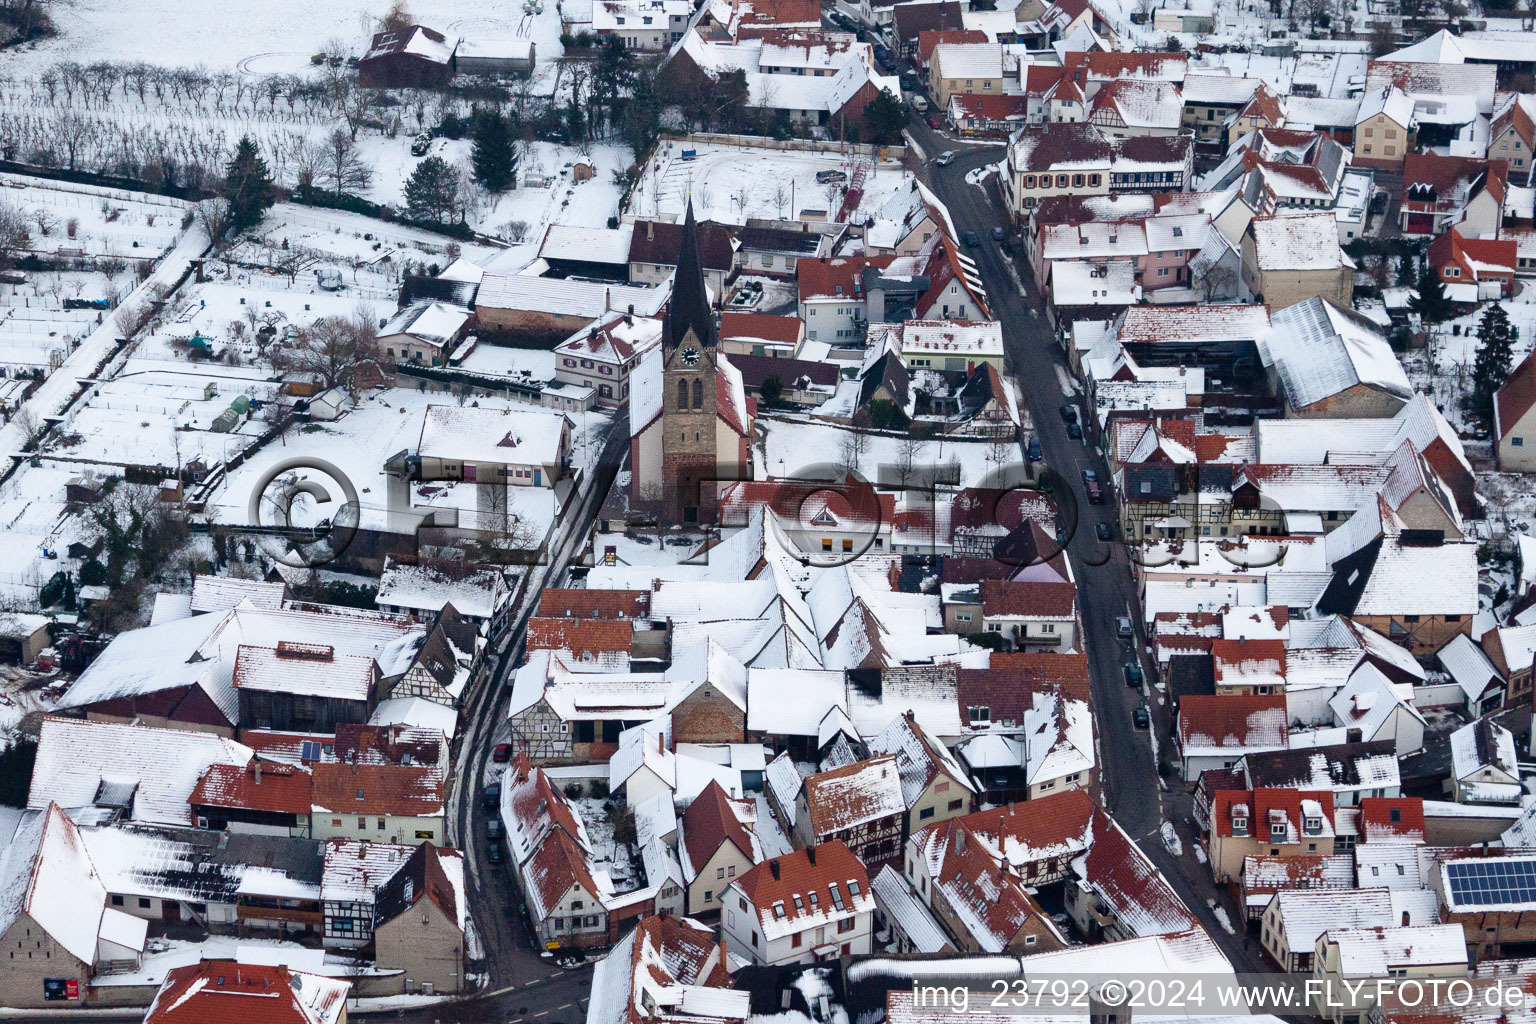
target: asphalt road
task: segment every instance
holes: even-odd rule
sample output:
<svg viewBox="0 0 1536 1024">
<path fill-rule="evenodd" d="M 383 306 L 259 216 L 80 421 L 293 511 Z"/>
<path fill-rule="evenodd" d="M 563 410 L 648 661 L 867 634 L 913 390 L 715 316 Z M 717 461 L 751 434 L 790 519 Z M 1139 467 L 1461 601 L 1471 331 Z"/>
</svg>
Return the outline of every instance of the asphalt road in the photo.
<svg viewBox="0 0 1536 1024">
<path fill-rule="evenodd" d="M 1004 160 L 1002 146 L 965 144 L 936 133 L 914 119 L 909 130 L 929 159 L 920 173 L 949 210 L 958 232 L 974 231 L 982 242 L 966 248 L 981 272 L 993 316 L 1003 324 L 1006 366 L 1030 412 L 1046 465 L 1059 475 L 1055 492 L 1071 533 L 1066 546 L 1076 579 L 1083 634 L 1078 645 L 1089 657 L 1098 747 L 1100 798 L 1106 808 L 1169 879 L 1240 971 L 1262 970 L 1260 956 L 1242 934 L 1229 934 L 1206 900 L 1225 902 L 1229 919 L 1241 928 L 1234 904 L 1214 887 L 1209 869 L 1194 858 L 1188 799 L 1176 775 L 1169 780 L 1170 793 L 1161 786 L 1151 741 L 1159 742 L 1165 755 L 1172 754 L 1168 708 L 1158 702 L 1156 692 L 1128 688 L 1122 668 L 1133 660 L 1149 665 L 1136 643 L 1118 639 L 1114 620 L 1121 615 L 1141 621 L 1130 560 L 1121 544 L 1097 541 L 1093 524 L 1107 521 L 1119 537 L 1115 502 L 1088 505 L 1080 471 L 1090 467 L 1102 482 L 1109 480 L 1107 463 L 1091 441 L 1070 439 L 1060 408 L 1074 403 L 1080 422 L 1088 415 L 1062 348 L 1049 324 L 1028 263 L 1021 256 L 1011 261 L 991 235 L 993 227 L 1010 225 L 994 173 L 980 187 L 965 180 L 969 172 Z M 1183 856 L 1173 856 L 1160 837 L 1163 821 L 1172 819 L 1183 843 Z M 1151 693 L 1152 730 L 1135 729 L 1131 719 L 1133 708 L 1146 702 L 1143 693 Z M 932 160 L 947 149 L 957 153 L 953 163 L 940 168 Z"/>
<path fill-rule="evenodd" d="M 514 1021 L 526 1019 L 529 1024 L 578 1024 L 585 1020 L 585 1002 L 590 986 L 591 964 L 565 972 L 535 950 L 520 896 L 509 865 L 489 863 L 486 824 L 492 813 L 483 806 L 485 786 L 501 772 L 490 760 L 493 745 L 508 739 L 507 709 L 513 671 L 521 659 L 526 620 L 543 588 L 562 585 L 570 562 L 585 549 L 590 529 L 627 453 L 629 432 L 627 414 L 618 414 L 595 470 L 575 493 L 576 506 L 564 519 L 547 559 L 504 636 L 467 689 L 461 719 L 461 743 L 456 769 L 457 784 L 448 807 L 451 833 L 466 854 L 470 911 L 485 954 L 484 969 L 490 974 L 485 996 L 462 1005 L 381 1016 L 385 1019 L 415 1020 Z"/>
</svg>

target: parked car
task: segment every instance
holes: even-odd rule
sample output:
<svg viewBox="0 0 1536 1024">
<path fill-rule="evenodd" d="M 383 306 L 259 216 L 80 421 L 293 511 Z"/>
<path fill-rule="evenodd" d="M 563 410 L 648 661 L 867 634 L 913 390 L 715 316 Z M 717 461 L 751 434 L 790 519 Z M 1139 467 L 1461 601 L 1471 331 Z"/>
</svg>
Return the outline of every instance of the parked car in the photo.
<svg viewBox="0 0 1536 1024">
<path fill-rule="evenodd" d="M 994 226 L 992 229 L 992 238 L 996 241 L 1001 242 L 1006 239 L 1006 230 L 1001 226 Z"/>
<path fill-rule="evenodd" d="M 1102 485 L 1095 481 L 1091 481 L 1085 485 L 1087 499 L 1090 504 L 1102 504 L 1105 499 Z"/>
<path fill-rule="evenodd" d="M 1148 709 L 1144 706 L 1139 705 L 1132 711 L 1133 724 L 1135 728 L 1144 729 L 1149 728 L 1150 724 L 1150 718 Z"/>
<path fill-rule="evenodd" d="M 502 838 L 503 832 L 503 826 L 500 818 L 492 816 L 487 823 L 487 837 L 493 844 Z"/>
<path fill-rule="evenodd" d="M 1059 410 L 1060 415 L 1063 421 L 1067 423 L 1072 423 L 1077 421 L 1078 414 L 1075 405 L 1067 403 L 1061 406 Z"/>
<path fill-rule="evenodd" d="M 1137 664 L 1132 663 L 1124 665 L 1124 675 L 1127 686 L 1131 688 L 1138 689 L 1142 687 L 1144 676 L 1142 668 Z"/>
<path fill-rule="evenodd" d="M 957 154 L 953 151 L 944 151 L 937 157 L 935 162 L 939 166 L 947 166 L 953 162 Z"/>
<path fill-rule="evenodd" d="M 929 108 L 929 104 L 926 98 L 920 95 L 914 95 L 911 100 L 911 107 L 921 114 L 927 112 Z"/>
<path fill-rule="evenodd" d="M 499 808 L 501 793 L 501 782 L 493 782 L 486 786 L 483 795 L 483 807 L 487 812 L 495 813 Z"/>
<path fill-rule="evenodd" d="M 1083 468 L 1080 472 L 1083 481 L 1085 485 L 1095 482 L 1097 479 L 1096 471 L 1092 468 Z"/>
<path fill-rule="evenodd" d="M 1026 452 L 1028 461 L 1035 462 L 1042 461 L 1043 457 L 1043 453 L 1041 445 L 1038 438 L 1031 437 L 1027 443 Z"/>
<path fill-rule="evenodd" d="M 975 231 L 966 231 L 963 235 L 964 242 L 968 246 L 974 247 L 980 245 L 980 239 Z"/>
<path fill-rule="evenodd" d="M 1082 428 L 1080 424 L 1074 420 L 1074 421 L 1068 424 L 1067 431 L 1069 438 L 1076 439 L 1082 439 L 1083 435 Z"/>
<path fill-rule="evenodd" d="M 492 759 L 493 763 L 506 763 L 510 761 L 512 749 L 510 743 L 499 743 L 493 748 Z"/>
<path fill-rule="evenodd" d="M 815 177 L 816 184 L 824 184 L 841 183 L 847 181 L 847 175 L 844 171 L 833 169 L 817 171 Z"/>
<path fill-rule="evenodd" d="M 488 844 L 487 853 L 487 859 L 490 864 L 495 865 L 500 865 L 503 861 L 504 857 L 500 842 L 493 842 Z"/>
<path fill-rule="evenodd" d="M 1119 638 L 1124 639 L 1129 639 L 1133 638 L 1135 634 L 1133 620 L 1127 616 L 1121 616 L 1116 618 L 1116 633 Z"/>
<path fill-rule="evenodd" d="M 926 123 L 930 129 L 937 131 L 943 129 L 944 125 L 944 119 L 938 112 L 928 114 L 926 118 Z"/>
<path fill-rule="evenodd" d="M 1099 541 L 1108 542 L 1113 539 L 1113 533 L 1111 525 L 1105 522 L 1097 522 L 1094 528 L 1096 537 Z"/>
</svg>

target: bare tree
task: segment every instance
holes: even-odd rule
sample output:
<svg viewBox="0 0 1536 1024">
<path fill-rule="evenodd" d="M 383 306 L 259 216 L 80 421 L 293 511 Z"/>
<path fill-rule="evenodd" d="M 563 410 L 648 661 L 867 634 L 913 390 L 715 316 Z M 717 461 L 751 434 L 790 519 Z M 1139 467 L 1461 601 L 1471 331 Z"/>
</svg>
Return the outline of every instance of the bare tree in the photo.
<svg viewBox="0 0 1536 1024">
<path fill-rule="evenodd" d="M 368 374 L 383 372 L 384 368 L 371 319 L 356 315 L 350 318 L 337 316 L 322 317 L 300 332 L 297 338 L 272 355 L 272 363 L 278 371 L 309 376 L 323 388 L 342 387 L 350 390 L 364 385 Z"/>
<path fill-rule="evenodd" d="M 7 199 L 0 198 L 0 268 L 7 268 L 31 245 L 31 231 L 26 213 L 19 207 Z"/>
<path fill-rule="evenodd" d="M 211 242 L 217 245 L 222 242 L 228 233 L 232 224 L 231 208 L 227 200 L 221 197 L 214 197 L 197 202 L 194 210 L 197 221 L 206 232 Z"/>
<path fill-rule="evenodd" d="M 845 432 L 840 444 L 840 462 L 847 473 L 855 473 L 859 471 L 862 465 L 864 457 L 868 453 L 870 442 L 869 435 L 857 430 L 850 430 Z"/>
<path fill-rule="evenodd" d="M 18 431 L 21 435 L 24 449 L 29 449 L 35 446 L 40 439 L 45 428 L 44 424 L 31 408 L 22 407 L 11 417 L 10 422 Z"/>
<path fill-rule="evenodd" d="M 324 148 L 320 168 L 321 179 L 326 183 L 334 195 L 356 194 L 366 190 L 372 179 L 372 170 L 363 163 L 357 151 L 355 140 L 345 129 L 337 128 L 329 137 Z"/>
<path fill-rule="evenodd" d="M 789 203 L 791 194 L 789 188 L 781 178 L 776 183 L 772 194 L 772 198 L 778 217 L 783 220 L 785 209 Z"/>
<path fill-rule="evenodd" d="M 919 454 L 924 446 L 924 442 L 908 433 L 899 443 L 895 468 L 899 484 L 904 488 L 910 484 L 914 478 L 917 460 Z"/>
</svg>

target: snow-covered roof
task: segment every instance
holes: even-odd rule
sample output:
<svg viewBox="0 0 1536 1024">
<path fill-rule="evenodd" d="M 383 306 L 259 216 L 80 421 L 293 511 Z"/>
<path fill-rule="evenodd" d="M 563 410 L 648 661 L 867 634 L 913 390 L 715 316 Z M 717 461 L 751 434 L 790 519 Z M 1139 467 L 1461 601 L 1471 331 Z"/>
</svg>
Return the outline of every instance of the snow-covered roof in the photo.
<svg viewBox="0 0 1536 1024">
<path fill-rule="evenodd" d="M 947 935 L 929 910 L 918 898 L 905 878 L 892 865 L 885 865 L 871 883 L 875 901 L 882 914 L 896 925 L 911 944 L 914 952 L 925 954 L 952 952 L 954 947 Z"/>
<path fill-rule="evenodd" d="M 561 224 L 550 224 L 546 229 L 538 251 L 539 257 L 548 260 L 564 260 L 576 262 L 601 263 L 627 267 L 634 225 L 626 224 L 616 228 L 599 228 Z"/>
<path fill-rule="evenodd" d="M 390 879 L 411 856 L 415 850 L 414 846 L 343 839 L 330 839 L 325 842 L 323 875 L 318 898 L 326 902 L 362 903 L 372 907 L 377 889 Z"/>
<path fill-rule="evenodd" d="M 1287 211 L 1276 216 L 1256 218 L 1250 226 L 1254 236 L 1255 258 L 1260 269 L 1266 271 L 1304 271 L 1333 270 L 1353 266 L 1339 244 L 1337 222 L 1331 211 Z"/>
<path fill-rule="evenodd" d="M 671 292 L 670 283 L 653 286 L 633 286 L 607 283 L 487 272 L 475 299 L 478 308 L 538 312 L 554 315 L 594 319 L 613 309 L 625 309 L 632 305 L 637 315 L 656 316 Z"/>
<path fill-rule="evenodd" d="M 492 465 L 499 464 L 548 465 L 558 463 L 568 422 L 563 414 L 551 411 L 505 408 L 479 408 L 468 406 L 432 405 L 425 410 L 417 453 L 423 457 Z"/>
<path fill-rule="evenodd" d="M 1328 930 L 1358 927 L 1389 927 L 1394 925 L 1391 893 L 1385 888 L 1365 888 L 1353 890 L 1280 890 L 1274 898 L 1278 906 L 1279 926 L 1288 949 L 1296 953 L 1305 953 L 1313 950 L 1319 936 Z"/>
<path fill-rule="evenodd" d="M 1461 688 L 1469 703 L 1479 700 L 1490 683 L 1500 679 L 1500 674 L 1479 646 L 1467 634 L 1458 634 L 1436 653 L 1436 657 L 1455 683 Z"/>
<path fill-rule="evenodd" d="M 996 43 L 943 43 L 935 47 L 930 62 L 938 65 L 940 74 L 947 79 L 1002 79 L 1004 72 L 1004 48 Z"/>
<path fill-rule="evenodd" d="M 337 655 L 329 645 L 280 643 L 273 648 L 242 645 L 238 648 L 233 682 L 237 689 L 285 693 L 364 702 L 368 700 L 375 679 L 376 665 L 372 658 L 355 655 Z"/>
<path fill-rule="evenodd" d="M 456 337 L 472 315 L 469 310 L 445 303 L 422 299 L 412 303 L 398 311 L 379 331 L 380 338 L 397 335 L 407 335 L 420 341 L 439 346 Z"/>
<path fill-rule="evenodd" d="M 157 729 L 114 723 L 50 717 L 43 719 L 27 807 L 41 811 L 53 802 L 67 809 L 90 808 L 103 798 L 115 806 L 127 801 L 125 816 L 137 821 L 174 825 L 193 825 L 188 799 L 200 778 L 212 764 L 243 766 L 254 756 L 251 749 L 228 738 L 209 733 L 171 729 Z"/>
<path fill-rule="evenodd" d="M 281 581 L 271 582 L 201 574 L 194 575 L 189 604 L 190 613 L 197 614 L 230 610 L 248 599 L 254 607 L 270 610 L 280 609 L 287 595 L 287 585 Z"/>
<path fill-rule="evenodd" d="M 1453 779 L 1461 783 L 1485 768 L 1495 769 L 1509 779 L 1518 781 L 1520 773 L 1517 765 L 1514 736 L 1509 730 L 1488 719 L 1479 719 L 1452 732 L 1450 739 Z M 1516 785 L 1514 796 L 1518 801 L 1520 791 Z"/>
<path fill-rule="evenodd" d="M 55 802 L 44 802 L 36 808 L 43 811 L 22 824 L 0 856 L 0 933 L 6 933 L 25 914 L 70 954 L 90 967 L 95 964 L 99 930 L 106 903 L 106 890 L 92 863 L 78 830 Z"/>
<path fill-rule="evenodd" d="M 1272 329 L 1263 343 L 1268 362 L 1275 364 L 1292 408 L 1300 410 L 1357 385 L 1364 385 L 1407 401 L 1414 392 L 1394 351 L 1375 327 L 1366 320 L 1317 296 L 1274 313 L 1271 317 Z M 1337 235 L 1331 224 L 1327 245 L 1338 248 Z"/>
<path fill-rule="evenodd" d="M 1329 929 L 1324 941 L 1337 946 L 1339 970 L 1343 978 L 1387 978 L 1392 971 L 1406 968 L 1465 964 L 1467 960 L 1465 932 L 1459 924 Z"/>
</svg>

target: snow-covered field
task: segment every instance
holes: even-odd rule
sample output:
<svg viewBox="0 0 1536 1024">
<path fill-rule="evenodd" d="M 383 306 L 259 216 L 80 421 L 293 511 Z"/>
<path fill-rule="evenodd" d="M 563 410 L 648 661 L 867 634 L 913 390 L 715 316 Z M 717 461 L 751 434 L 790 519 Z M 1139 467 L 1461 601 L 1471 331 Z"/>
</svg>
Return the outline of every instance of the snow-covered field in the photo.
<svg viewBox="0 0 1536 1024">
<path fill-rule="evenodd" d="M 295 73 L 309 68 L 309 58 L 333 38 L 346 41 L 356 53 L 365 47 L 374 21 L 390 4 L 273 0 L 251 5 L 190 3 L 185 0 L 138 0 L 128 5 L 117 0 L 77 0 L 69 4 L 50 5 L 50 13 L 60 30 L 59 37 L 7 52 L 8 71 L 13 74 L 39 73 L 54 62 L 84 59 L 129 62 L 139 61 L 166 66 L 203 66 L 215 72 L 235 72 L 249 76 Z M 423 23 L 444 33 L 486 39 L 533 38 L 539 60 L 551 60 L 561 55 L 559 4 L 549 2 L 541 15 L 529 18 L 518 4 L 487 5 L 476 0 L 435 0 L 415 11 Z"/>
<path fill-rule="evenodd" d="M 695 159 L 682 159 L 683 142 L 662 143 L 652 161 L 646 166 L 629 211 L 637 216 L 681 219 L 690 192 L 698 219 L 743 225 L 748 218 L 792 219 L 805 209 L 829 210 L 828 219 L 834 219 L 842 202 L 842 187 L 816 183 L 818 171 L 842 171 L 852 180 L 857 163 L 867 165 L 863 197 L 852 219 L 857 222 L 875 214 L 899 189 L 910 188 L 911 175 L 895 162 L 872 162 L 863 157 L 855 158 L 834 152 L 820 153 L 709 144 L 697 144 Z"/>
</svg>

